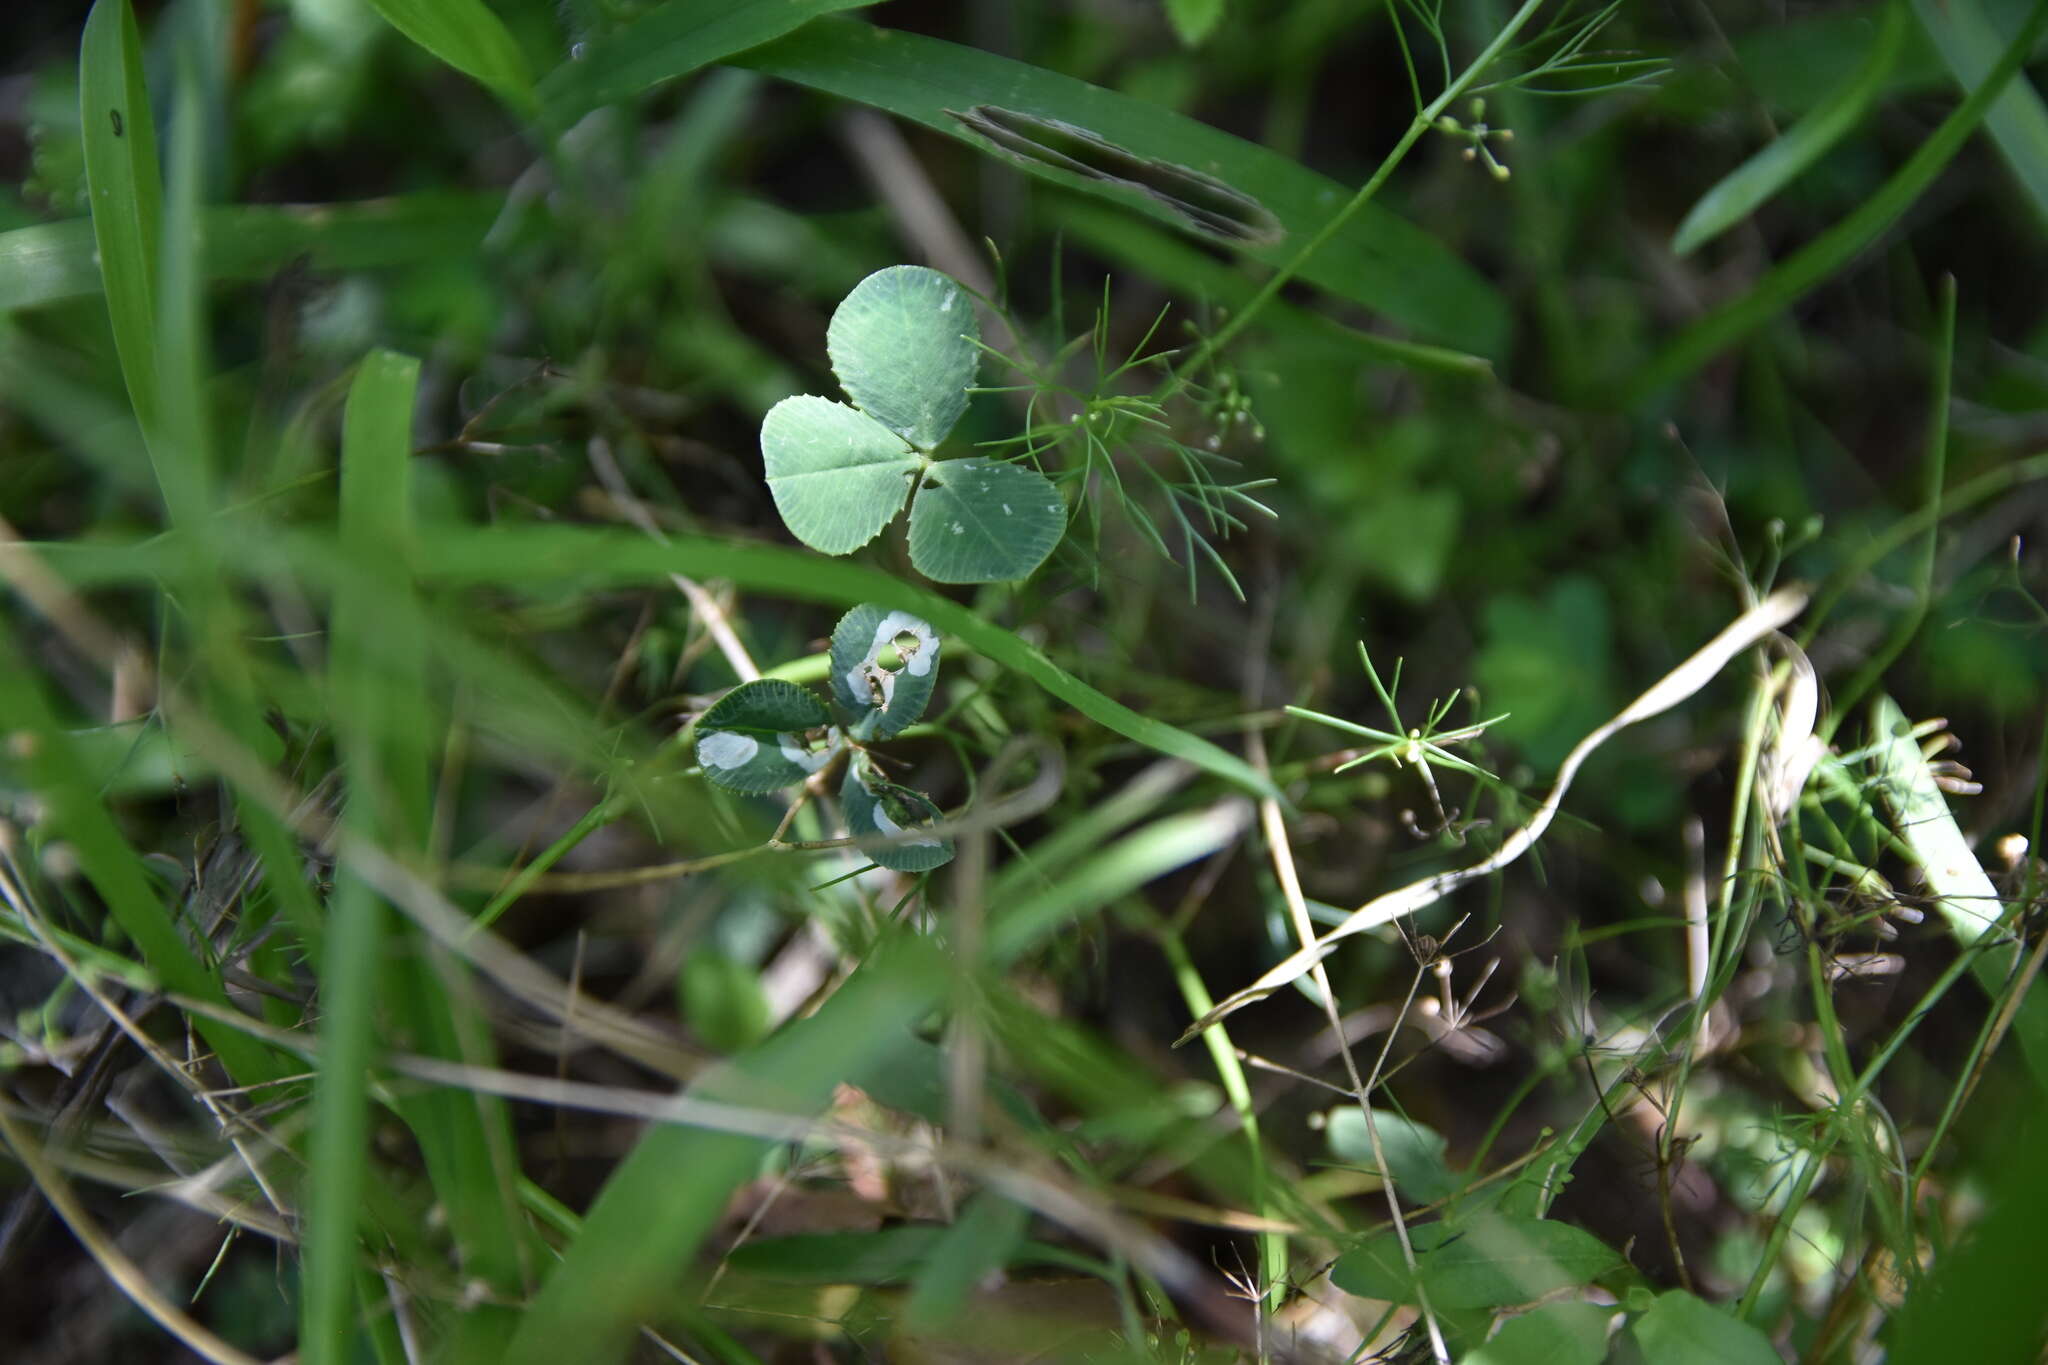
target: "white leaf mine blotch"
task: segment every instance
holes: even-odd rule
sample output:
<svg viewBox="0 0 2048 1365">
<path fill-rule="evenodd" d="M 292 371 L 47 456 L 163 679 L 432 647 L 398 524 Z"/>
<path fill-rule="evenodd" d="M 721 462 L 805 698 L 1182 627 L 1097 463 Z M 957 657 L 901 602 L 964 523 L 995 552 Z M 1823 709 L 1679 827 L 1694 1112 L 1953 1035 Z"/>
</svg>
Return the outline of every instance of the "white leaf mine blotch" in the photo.
<svg viewBox="0 0 2048 1365">
<path fill-rule="evenodd" d="M 753 759 L 759 751 L 759 743 L 752 737 L 732 731 L 713 731 L 698 738 L 698 751 L 701 761 L 719 769 L 728 771 L 739 768 Z"/>
</svg>

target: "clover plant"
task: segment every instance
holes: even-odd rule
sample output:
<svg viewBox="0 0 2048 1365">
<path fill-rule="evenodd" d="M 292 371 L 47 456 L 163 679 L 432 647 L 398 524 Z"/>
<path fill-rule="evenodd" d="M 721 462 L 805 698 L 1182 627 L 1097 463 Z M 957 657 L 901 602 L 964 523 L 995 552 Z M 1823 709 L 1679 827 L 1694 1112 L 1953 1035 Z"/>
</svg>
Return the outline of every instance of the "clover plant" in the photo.
<svg viewBox="0 0 2048 1365">
<path fill-rule="evenodd" d="M 897 265 L 868 276 L 843 299 L 828 326 L 828 359 L 852 405 L 814 395 L 791 396 L 774 405 L 763 421 L 761 437 L 765 474 L 779 512 L 792 534 L 823 554 L 845 555 L 875 539 L 910 497 L 909 551 L 918 571 L 939 582 L 972 583 L 1026 578 L 1046 559 L 1065 531 L 1065 507 L 1055 487 L 1035 469 L 983 457 L 934 458 L 933 454 L 965 412 L 978 365 L 979 340 L 972 299 L 958 283 L 936 270 Z"/>
<path fill-rule="evenodd" d="M 950 862 L 954 849 L 949 839 L 902 836 L 939 819 L 937 807 L 924 794 L 884 779 L 865 745 L 897 735 L 923 715 L 937 680 L 941 638 L 927 622 L 908 613 L 865 603 L 848 612 L 833 630 L 830 654 L 830 706 L 805 687 L 784 680 L 762 679 L 737 685 L 697 719 L 695 751 L 704 775 L 715 784 L 740 793 L 761 794 L 809 780 L 845 754 L 849 760 L 840 791 L 848 832 L 878 865 L 903 872 L 925 872 Z M 865 847 L 869 840 L 893 840 L 876 847 Z"/>
</svg>

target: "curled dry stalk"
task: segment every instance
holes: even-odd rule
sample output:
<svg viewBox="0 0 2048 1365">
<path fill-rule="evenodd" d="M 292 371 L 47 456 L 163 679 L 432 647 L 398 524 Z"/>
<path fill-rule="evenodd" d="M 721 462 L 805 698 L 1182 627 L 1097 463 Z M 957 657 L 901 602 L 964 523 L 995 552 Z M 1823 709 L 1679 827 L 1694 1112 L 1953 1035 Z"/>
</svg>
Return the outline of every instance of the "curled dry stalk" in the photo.
<svg viewBox="0 0 2048 1365">
<path fill-rule="evenodd" d="M 1472 864 L 1415 881 L 1367 902 L 1324 936 L 1311 939 L 1248 986 L 1231 995 L 1190 1026 L 1175 1043 L 1182 1046 L 1213 1023 L 1295 981 L 1328 956 L 1342 940 L 1432 905 L 1462 885 L 1496 872 L 1524 855 L 1548 829 L 1580 767 L 1601 744 L 1626 727 L 1661 713 L 1697 692 L 1741 652 L 1792 621 L 1807 603 L 1804 591 L 1783 588 L 1755 605 L 1612 718 L 1583 738 L 1567 755 L 1547 796 L 1527 822 L 1512 832 L 1492 854 Z"/>
</svg>

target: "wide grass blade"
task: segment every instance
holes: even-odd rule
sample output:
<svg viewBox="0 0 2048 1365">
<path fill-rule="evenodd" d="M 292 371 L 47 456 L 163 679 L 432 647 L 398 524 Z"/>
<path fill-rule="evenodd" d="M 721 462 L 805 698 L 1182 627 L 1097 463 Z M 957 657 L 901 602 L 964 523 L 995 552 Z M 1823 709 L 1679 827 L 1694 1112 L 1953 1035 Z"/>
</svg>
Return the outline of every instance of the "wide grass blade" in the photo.
<svg viewBox="0 0 2048 1365">
<path fill-rule="evenodd" d="M 370 4 L 395 28 L 442 61 L 481 82 L 523 110 L 532 108 L 534 97 L 533 80 L 524 56 L 502 22 L 481 0 L 370 0 Z"/>
<path fill-rule="evenodd" d="M 159 421 L 157 342 L 158 257 L 162 238 L 162 187 L 152 112 L 144 79 L 140 35 L 128 0 L 98 0 L 85 23 L 80 60 L 80 114 L 93 235 L 118 357 L 135 412 L 147 440 L 152 440 Z"/>
<path fill-rule="evenodd" d="M 2023 72 L 2015 75 L 1984 116 L 1985 129 L 2011 169 L 2041 225 L 2048 225 L 2048 107 Z M 1997 28 L 1977 0 L 1912 0 L 1914 14 L 1966 94 L 1989 78 L 2006 44 Z"/>
<path fill-rule="evenodd" d="M 315 205 L 213 207 L 202 212 L 200 235 L 206 279 L 261 279 L 297 262 L 316 273 L 378 268 L 473 254 L 502 207 L 502 195 L 435 191 L 365 202 Z M 73 220 L 0 231 L 0 311 L 27 308 L 102 292 L 102 270 L 95 262 L 95 221 Z"/>
<path fill-rule="evenodd" d="M 851 20 L 824 20 L 734 59 L 736 64 L 878 108 L 1004 157 L 1034 175 L 1109 200 L 1277 267 L 1290 261 L 1298 245 L 1344 206 L 1349 190 L 1281 155 L 1142 100 L 1007 58 L 907 32 L 885 30 Z M 1437 341 L 1489 356 L 1499 355 L 1506 338 L 1506 307 L 1497 291 L 1436 238 L 1377 205 L 1368 205 L 1302 267 L 1301 276 Z M 1203 226 L 1205 208 L 1187 202 L 1189 173 L 1209 179 L 1269 218 L 1277 235 L 1252 231 L 1248 237 Z M 1029 141 L 1013 131 L 1036 125 L 1047 145 L 1040 155 L 1017 151 Z M 964 120 L 960 115 L 990 109 L 1009 119 Z M 987 133 L 1013 129 L 1006 152 Z M 1086 162 L 1068 153 L 1092 147 Z"/>
<path fill-rule="evenodd" d="M 1672 251 L 1682 257 L 1746 218 L 1809 167 L 1860 123 L 1882 89 L 1902 46 L 1906 30 L 1905 11 L 1895 3 L 1885 8 L 1877 37 L 1857 72 L 1780 136 L 1723 178 L 1696 202 L 1673 236 Z"/>
<path fill-rule="evenodd" d="M 614 33 L 596 41 L 542 80 L 539 89 L 544 124 L 564 128 L 592 109 L 628 98 L 661 82 L 683 76 L 749 48 L 783 36 L 820 15 L 869 5 L 875 0 L 741 0 L 728 4 L 706 4 L 693 0 L 670 0 Z"/>
</svg>

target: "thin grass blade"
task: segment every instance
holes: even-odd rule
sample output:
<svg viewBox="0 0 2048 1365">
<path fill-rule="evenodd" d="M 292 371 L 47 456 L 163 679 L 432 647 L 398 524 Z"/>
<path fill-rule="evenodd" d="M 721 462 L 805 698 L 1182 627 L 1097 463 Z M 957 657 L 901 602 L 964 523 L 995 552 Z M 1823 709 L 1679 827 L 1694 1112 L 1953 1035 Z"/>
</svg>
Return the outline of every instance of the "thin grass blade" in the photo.
<svg viewBox="0 0 2048 1365">
<path fill-rule="evenodd" d="M 1696 202 L 1673 236 L 1672 251 L 1686 256 L 1755 212 L 1847 135 L 1860 123 L 1882 90 L 1903 44 L 1907 24 L 1903 8 L 1895 2 L 1885 8 L 1876 38 L 1858 71 L 1782 134 L 1719 181 Z"/>
<path fill-rule="evenodd" d="M 526 59 L 500 19 L 480 0 L 369 0 L 371 6 L 401 33 L 444 62 L 489 87 L 519 109 L 530 109 L 534 101 L 533 81 Z"/>
</svg>

